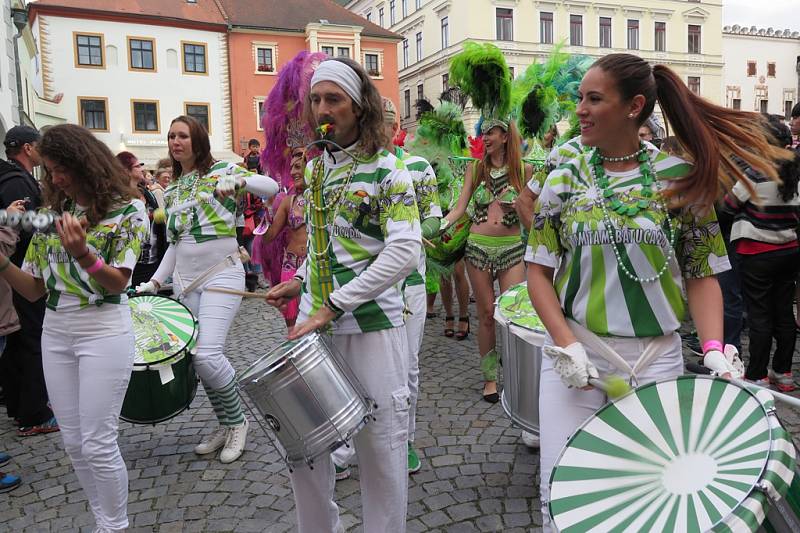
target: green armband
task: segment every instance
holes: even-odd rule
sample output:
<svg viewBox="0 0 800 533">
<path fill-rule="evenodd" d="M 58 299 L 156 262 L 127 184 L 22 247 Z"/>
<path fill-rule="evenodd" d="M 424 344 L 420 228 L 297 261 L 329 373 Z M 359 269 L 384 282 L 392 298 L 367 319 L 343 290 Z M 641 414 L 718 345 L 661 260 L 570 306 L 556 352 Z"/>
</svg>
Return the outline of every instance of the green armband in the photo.
<svg viewBox="0 0 800 533">
<path fill-rule="evenodd" d="M 439 232 L 440 226 L 440 218 L 436 217 L 427 218 L 421 222 L 421 227 L 422 237 L 429 240 L 437 236 Z"/>
</svg>

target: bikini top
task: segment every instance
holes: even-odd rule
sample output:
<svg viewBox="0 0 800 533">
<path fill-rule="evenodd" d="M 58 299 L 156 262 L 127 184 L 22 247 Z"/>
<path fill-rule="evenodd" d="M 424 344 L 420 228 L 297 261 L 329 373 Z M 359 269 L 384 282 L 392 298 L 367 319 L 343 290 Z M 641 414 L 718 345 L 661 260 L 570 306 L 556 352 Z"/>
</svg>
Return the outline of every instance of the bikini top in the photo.
<svg viewBox="0 0 800 533">
<path fill-rule="evenodd" d="M 305 205 L 305 200 L 302 195 L 294 195 L 292 198 L 287 218 L 287 224 L 290 229 L 297 230 L 305 225 L 305 219 L 303 214 L 299 215 L 295 215 L 295 200 L 297 201 L 297 205 L 304 211 Z"/>
<path fill-rule="evenodd" d="M 479 224 L 487 221 L 489 207 L 494 201 L 509 202 L 514 201 L 518 196 L 518 192 L 510 185 L 507 165 L 497 169 L 491 169 L 489 174 L 488 187 L 486 181 L 482 181 L 475 189 L 472 196 L 472 204 L 473 208 L 469 215 L 474 224 Z M 519 224 L 519 218 L 516 212 L 504 213 L 502 220 L 502 224 L 507 227 L 512 227 Z M 477 173 L 477 164 L 474 168 L 473 176 Z"/>
</svg>

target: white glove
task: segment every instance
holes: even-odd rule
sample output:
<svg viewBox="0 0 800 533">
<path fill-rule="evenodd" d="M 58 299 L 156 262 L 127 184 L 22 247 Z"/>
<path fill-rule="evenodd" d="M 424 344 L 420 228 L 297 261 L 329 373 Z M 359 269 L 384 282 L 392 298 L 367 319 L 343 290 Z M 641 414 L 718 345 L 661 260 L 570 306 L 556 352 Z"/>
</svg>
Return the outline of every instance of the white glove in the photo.
<svg viewBox="0 0 800 533">
<path fill-rule="evenodd" d="M 589 385 L 589 378 L 593 378 L 597 379 L 599 376 L 597 369 L 589 360 L 585 350 L 581 343 L 575 342 L 564 348 L 553 346 L 545 346 L 543 350 L 545 355 L 552 359 L 554 369 L 561 379 L 563 383 L 569 387 L 581 388 Z"/>
<path fill-rule="evenodd" d="M 703 365 L 718 376 L 730 379 L 739 379 L 743 376 L 744 368 L 742 361 L 738 356 L 738 352 L 734 346 L 730 345 L 726 345 L 724 349 L 725 353 L 718 350 L 710 350 L 704 354 L 703 361 Z"/>
<path fill-rule="evenodd" d="M 159 289 L 157 282 L 151 281 L 140 283 L 135 289 L 135 294 L 150 293 L 157 293 Z"/>
<path fill-rule="evenodd" d="M 241 178 L 231 174 L 225 174 L 219 178 L 216 187 L 216 194 L 224 198 L 233 194 L 237 188 L 240 188 L 244 186 L 244 180 Z"/>
</svg>

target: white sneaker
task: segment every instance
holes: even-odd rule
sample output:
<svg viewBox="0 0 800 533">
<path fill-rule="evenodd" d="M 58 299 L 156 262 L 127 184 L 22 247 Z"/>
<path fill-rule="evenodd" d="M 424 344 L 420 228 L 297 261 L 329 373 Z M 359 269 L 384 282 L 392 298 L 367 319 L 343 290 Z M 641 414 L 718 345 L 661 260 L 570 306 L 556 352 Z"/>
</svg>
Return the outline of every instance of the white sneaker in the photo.
<svg viewBox="0 0 800 533">
<path fill-rule="evenodd" d="M 221 463 L 230 463 L 236 460 L 240 457 L 244 450 L 246 442 L 246 437 L 249 424 L 246 417 L 244 423 L 236 426 L 229 426 L 227 436 L 220 457 Z"/>
<path fill-rule="evenodd" d="M 195 453 L 199 455 L 205 455 L 214 452 L 220 448 L 225 444 L 229 428 L 224 426 L 219 428 L 201 441 L 194 449 Z"/>
<path fill-rule="evenodd" d="M 540 440 L 538 436 L 523 430 L 521 433 L 521 440 L 527 447 L 532 448 L 540 448 Z"/>
</svg>

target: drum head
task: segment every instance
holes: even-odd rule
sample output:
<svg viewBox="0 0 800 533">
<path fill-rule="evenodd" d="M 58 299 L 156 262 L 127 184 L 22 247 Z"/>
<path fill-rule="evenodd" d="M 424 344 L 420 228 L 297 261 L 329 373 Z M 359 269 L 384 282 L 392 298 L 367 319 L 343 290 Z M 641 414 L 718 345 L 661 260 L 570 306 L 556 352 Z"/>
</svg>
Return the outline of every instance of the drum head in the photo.
<svg viewBox="0 0 800 533">
<path fill-rule="evenodd" d="M 134 365 L 140 366 L 156 364 L 168 361 L 190 348 L 194 341 L 197 327 L 196 322 L 190 310 L 183 304 L 166 296 L 156 295 L 134 295 L 129 298 L 135 338 L 135 354 Z"/>
<path fill-rule="evenodd" d="M 238 378 L 239 383 L 244 384 L 255 381 L 273 371 L 276 367 L 282 365 L 285 360 L 298 350 L 310 343 L 316 342 L 319 337 L 319 333 L 313 332 L 305 336 L 295 340 L 287 340 L 268 353 L 258 359 L 249 366 Z"/>
<path fill-rule="evenodd" d="M 746 500 L 763 475 L 771 450 L 771 430 L 766 409 L 751 391 L 725 380 L 702 376 L 682 376 L 675 379 L 644 385 L 622 398 L 606 405 L 573 434 L 563 451 L 551 476 L 550 514 L 559 531 L 706 531 L 720 523 Z"/>
<path fill-rule="evenodd" d="M 521 283 L 509 289 L 500 296 L 497 303 L 498 309 L 501 315 L 513 324 L 540 333 L 545 333 L 545 328 L 534 309 L 529 296 L 526 283 Z"/>
</svg>

